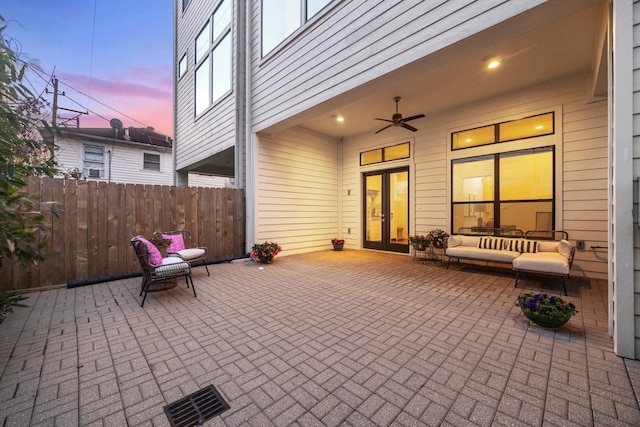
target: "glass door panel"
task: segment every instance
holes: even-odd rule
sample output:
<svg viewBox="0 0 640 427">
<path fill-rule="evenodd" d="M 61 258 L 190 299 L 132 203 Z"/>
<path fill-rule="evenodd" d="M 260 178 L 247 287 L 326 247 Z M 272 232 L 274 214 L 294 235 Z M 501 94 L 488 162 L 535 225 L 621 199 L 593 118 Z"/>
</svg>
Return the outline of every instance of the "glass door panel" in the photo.
<svg viewBox="0 0 640 427">
<path fill-rule="evenodd" d="M 364 244 L 365 248 L 408 253 L 409 218 L 408 185 L 408 168 L 364 174 Z"/>
</svg>

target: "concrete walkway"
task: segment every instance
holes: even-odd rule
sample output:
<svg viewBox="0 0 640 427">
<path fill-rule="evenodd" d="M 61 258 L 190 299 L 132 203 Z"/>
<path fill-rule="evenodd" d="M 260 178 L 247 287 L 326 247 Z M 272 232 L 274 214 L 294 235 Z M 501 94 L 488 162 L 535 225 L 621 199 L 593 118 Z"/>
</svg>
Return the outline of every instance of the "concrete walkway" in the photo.
<svg viewBox="0 0 640 427">
<path fill-rule="evenodd" d="M 457 265 L 448 270 L 436 262 L 419 262 L 407 256 L 348 250 L 281 257 L 266 266 L 244 260 L 210 266 L 211 278 L 201 266 L 194 269 L 197 299 L 180 283 L 176 289 L 150 294 L 143 309 L 139 305 L 139 278 L 71 289 L 60 289 L 29 294 L 28 308 L 17 308 L 0 326 L 0 426 L 83 426 L 170 425 L 162 407 L 213 383 L 232 408 L 207 422 L 207 426 L 333 426 L 512 425 L 532 426 L 551 425 L 574 426 L 640 425 L 640 362 L 615 357 L 612 340 L 607 334 L 606 283 L 602 281 L 573 281 L 568 289 L 580 313 L 557 333 L 530 326 L 514 303 L 522 288 L 560 292 L 558 281 L 525 282 L 516 290 L 512 273 Z"/>
</svg>

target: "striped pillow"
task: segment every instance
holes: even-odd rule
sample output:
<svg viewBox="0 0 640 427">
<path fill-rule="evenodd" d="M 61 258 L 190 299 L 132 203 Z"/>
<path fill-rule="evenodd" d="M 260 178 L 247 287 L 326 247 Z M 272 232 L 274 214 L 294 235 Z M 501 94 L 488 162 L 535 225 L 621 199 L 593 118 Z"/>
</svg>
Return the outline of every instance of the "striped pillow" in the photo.
<svg viewBox="0 0 640 427">
<path fill-rule="evenodd" d="M 488 249 L 501 250 L 503 246 L 503 240 L 505 240 L 501 238 L 487 237 L 480 237 L 477 247 L 483 249 Z"/>
<path fill-rule="evenodd" d="M 512 239 L 509 243 L 509 250 L 524 253 L 536 253 L 538 248 L 538 241 L 519 239 Z"/>
</svg>

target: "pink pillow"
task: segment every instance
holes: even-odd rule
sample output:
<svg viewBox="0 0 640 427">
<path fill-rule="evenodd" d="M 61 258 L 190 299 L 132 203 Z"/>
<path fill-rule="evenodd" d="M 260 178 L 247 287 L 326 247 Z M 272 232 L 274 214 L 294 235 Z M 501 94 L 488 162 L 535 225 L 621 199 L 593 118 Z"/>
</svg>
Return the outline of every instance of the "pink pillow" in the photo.
<svg viewBox="0 0 640 427">
<path fill-rule="evenodd" d="M 138 235 L 136 239 L 144 243 L 146 246 L 149 253 L 149 263 L 154 266 L 162 265 L 163 258 L 161 253 L 158 248 L 142 236 Z"/>
<path fill-rule="evenodd" d="M 185 245 L 184 240 L 182 234 L 172 235 L 168 235 L 162 234 L 162 238 L 171 240 L 171 242 L 167 249 L 167 253 L 176 253 L 180 251 L 185 249 Z"/>
</svg>

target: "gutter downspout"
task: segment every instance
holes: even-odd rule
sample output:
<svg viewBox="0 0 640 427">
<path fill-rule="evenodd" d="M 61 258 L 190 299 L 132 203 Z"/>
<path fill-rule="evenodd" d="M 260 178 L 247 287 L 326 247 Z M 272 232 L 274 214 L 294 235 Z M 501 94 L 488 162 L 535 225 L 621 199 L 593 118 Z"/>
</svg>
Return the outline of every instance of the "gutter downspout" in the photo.
<svg viewBox="0 0 640 427">
<path fill-rule="evenodd" d="M 255 199 L 257 180 L 255 174 L 255 169 L 257 150 L 257 144 L 255 136 L 252 131 L 252 113 L 251 109 L 252 91 L 252 62 L 251 39 L 251 9 L 250 2 L 246 2 L 247 4 L 245 14 L 245 42 L 242 48 L 245 53 L 245 116 L 245 149 L 244 156 L 246 164 L 245 167 L 245 176 L 246 182 L 240 181 L 245 189 L 246 217 L 245 221 L 246 227 L 245 234 L 246 238 L 245 245 L 245 251 L 249 252 L 251 243 L 256 240 L 256 216 Z"/>
<path fill-rule="evenodd" d="M 172 69 L 173 91 L 173 128 L 172 153 L 173 186 L 177 186 L 178 184 L 177 172 L 176 168 L 177 164 L 176 141 L 177 119 L 177 79 L 176 75 L 177 53 L 177 24 L 178 20 L 177 16 L 178 14 L 179 2 L 173 2 L 174 6 L 173 17 L 173 58 Z"/>
</svg>

